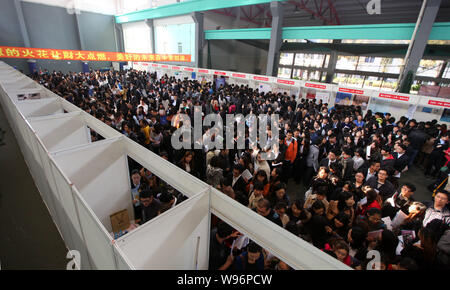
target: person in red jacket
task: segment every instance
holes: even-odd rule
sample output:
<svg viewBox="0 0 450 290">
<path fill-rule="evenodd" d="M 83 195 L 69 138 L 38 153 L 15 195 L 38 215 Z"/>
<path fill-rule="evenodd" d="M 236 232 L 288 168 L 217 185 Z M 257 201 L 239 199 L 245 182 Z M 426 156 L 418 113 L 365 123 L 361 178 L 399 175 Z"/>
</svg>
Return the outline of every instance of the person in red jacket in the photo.
<svg viewBox="0 0 450 290">
<path fill-rule="evenodd" d="M 367 200 L 365 203 L 359 205 L 359 215 L 365 215 L 366 211 L 370 209 L 371 208 L 377 208 L 381 210 L 380 199 L 378 195 L 375 190 L 371 189 L 365 192 Z"/>
<path fill-rule="evenodd" d="M 282 176 L 283 182 L 288 183 L 288 181 L 292 174 L 292 170 L 294 165 L 294 161 L 296 160 L 298 149 L 298 145 L 297 141 L 294 137 L 293 139 L 293 134 L 291 130 L 288 130 L 285 138 L 284 143 L 287 149 L 286 150 L 284 158 L 285 160 L 283 163 L 283 171 Z"/>
</svg>

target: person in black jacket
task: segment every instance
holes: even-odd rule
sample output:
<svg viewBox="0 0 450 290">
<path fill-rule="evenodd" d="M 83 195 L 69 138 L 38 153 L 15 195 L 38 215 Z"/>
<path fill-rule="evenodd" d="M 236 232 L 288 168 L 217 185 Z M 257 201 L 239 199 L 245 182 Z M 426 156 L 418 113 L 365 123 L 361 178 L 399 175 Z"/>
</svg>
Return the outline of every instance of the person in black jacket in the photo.
<svg viewBox="0 0 450 290">
<path fill-rule="evenodd" d="M 445 150 L 447 150 L 449 146 L 449 142 L 448 142 L 450 134 L 449 133 L 445 133 L 439 138 L 441 139 L 436 140 L 433 146 L 433 150 L 430 155 L 430 159 L 425 171 L 425 175 L 428 177 L 431 176 L 434 178 L 442 166 L 445 162 Z M 435 168 L 432 173 L 431 171 L 434 165 Z"/>
<path fill-rule="evenodd" d="M 408 140 L 409 139 L 411 144 L 410 145 L 412 149 L 412 153 L 409 164 L 410 167 L 413 163 L 417 155 L 420 151 L 422 147 L 425 143 L 430 137 L 425 131 L 425 125 L 422 121 L 418 126 L 418 127 L 411 130 L 408 136 Z"/>
<path fill-rule="evenodd" d="M 242 176 L 241 176 L 245 169 L 244 168 L 241 164 L 236 164 L 233 168 L 232 173 L 229 177 L 232 188 L 234 191 L 236 195 L 236 200 L 238 201 L 242 204 L 246 206 L 248 205 L 248 197 L 246 189 L 247 185 L 247 180 L 246 182 Z"/>
<path fill-rule="evenodd" d="M 407 168 L 409 162 L 409 158 L 406 152 L 407 147 L 403 144 L 396 144 L 394 147 L 396 152 L 393 155 L 395 159 L 394 166 L 395 171 L 397 179 L 398 178 L 400 178 L 400 174 Z"/>
<path fill-rule="evenodd" d="M 382 197 L 383 201 L 392 196 L 395 192 L 395 188 L 392 184 L 392 183 L 387 180 L 388 176 L 388 170 L 385 168 L 380 168 L 376 177 L 375 176 L 370 178 L 370 179 L 364 184 L 369 186 L 373 189 Z"/>
<path fill-rule="evenodd" d="M 282 227 L 282 223 L 280 218 L 278 215 L 271 207 L 270 201 L 264 198 L 258 201 L 255 211 L 260 215 L 267 218 L 269 220 Z"/>
</svg>

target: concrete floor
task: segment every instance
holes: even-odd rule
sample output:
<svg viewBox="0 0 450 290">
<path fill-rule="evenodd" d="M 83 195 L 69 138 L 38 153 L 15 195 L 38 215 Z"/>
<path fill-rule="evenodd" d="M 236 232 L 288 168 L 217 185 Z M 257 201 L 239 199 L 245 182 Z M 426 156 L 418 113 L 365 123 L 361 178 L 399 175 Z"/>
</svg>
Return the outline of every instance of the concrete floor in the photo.
<svg viewBox="0 0 450 290">
<path fill-rule="evenodd" d="M 69 260 L 66 259 L 67 249 L 34 183 L 13 133 L 8 123 L 3 110 L 0 105 L 0 128 L 6 132 L 4 138 L 5 145 L 0 146 L 0 261 L 2 270 L 25 269 L 66 269 L 66 265 Z"/>
</svg>

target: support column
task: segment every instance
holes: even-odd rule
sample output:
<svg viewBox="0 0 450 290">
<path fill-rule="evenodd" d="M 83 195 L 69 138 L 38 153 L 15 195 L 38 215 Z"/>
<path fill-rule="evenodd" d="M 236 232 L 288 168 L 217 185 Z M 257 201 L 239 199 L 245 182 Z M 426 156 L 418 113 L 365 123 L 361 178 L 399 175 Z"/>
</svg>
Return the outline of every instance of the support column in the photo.
<svg viewBox="0 0 450 290">
<path fill-rule="evenodd" d="M 230 67 L 227 69 L 233 71 L 238 71 L 238 64 L 237 49 L 238 41 L 236 40 L 231 40 L 230 63 L 229 61 Z M 236 28 L 239 27 L 239 23 L 241 15 L 241 8 L 240 6 L 234 8 L 236 17 L 234 19 L 232 23 L 232 28 Z"/>
<path fill-rule="evenodd" d="M 418 27 L 415 35 L 413 35 L 408 52 L 405 58 L 404 65 L 399 78 L 397 91 L 404 93 L 409 93 L 421 59 L 422 59 L 429 37 L 431 31 L 441 4 L 441 0 L 425 0 L 423 9 L 423 16 L 421 20 L 419 14 L 418 24 L 417 22 Z"/>
<path fill-rule="evenodd" d="M 278 72 L 278 68 L 280 57 L 280 50 L 282 43 L 282 35 L 283 13 L 283 7 L 281 2 L 276 2 L 274 1 L 270 3 L 270 7 L 272 15 L 272 21 L 271 36 L 269 48 L 266 75 L 271 76 L 277 76 Z"/>
<path fill-rule="evenodd" d="M 81 27 L 80 24 L 79 14 L 75 13 L 74 15 L 75 17 L 77 30 L 78 34 L 79 44 L 80 50 L 86 50 L 86 47 L 84 39 L 83 34 L 80 27 Z"/>
<path fill-rule="evenodd" d="M 31 44 L 26 26 L 26 25 L 20 0 L 14 0 L 14 3 L 15 7 L 20 30 L 23 42 L 25 47 L 31 47 Z M 38 71 L 37 70 L 36 60 L 31 59 L 27 59 L 28 69 L 29 67 L 29 72 L 32 74 Z"/>
<path fill-rule="evenodd" d="M 155 38 L 155 32 L 153 19 L 146 19 L 145 22 L 147 26 L 148 26 L 150 30 L 150 34 L 151 50 L 152 52 L 150 53 L 156 53 Z"/>
<path fill-rule="evenodd" d="M 78 13 L 74 13 L 74 15 L 76 22 L 76 26 L 78 34 L 79 46 L 80 50 L 86 50 L 86 47 L 82 31 L 81 32 L 81 27 L 80 22 L 79 15 Z M 88 61 L 83 61 L 82 64 L 82 72 L 84 73 L 88 73 L 89 71 L 89 66 Z"/>
<path fill-rule="evenodd" d="M 24 44 L 25 47 L 31 47 L 30 41 L 24 18 L 22 9 L 21 2 L 20 0 L 14 0 L 14 4 L 15 6 L 20 28 L 21 34 Z"/>
<path fill-rule="evenodd" d="M 125 52 L 124 39 L 123 31 L 122 26 L 122 24 L 115 23 L 114 29 L 115 31 L 117 42 L 118 52 Z"/>
<path fill-rule="evenodd" d="M 202 67 L 203 65 L 203 59 L 202 61 L 203 56 L 202 52 L 203 50 L 204 36 L 204 17 L 203 13 L 197 12 L 192 12 L 191 16 L 195 23 L 195 59 L 194 66 L 197 67 Z"/>
<path fill-rule="evenodd" d="M 330 55 L 330 57 L 327 69 L 326 78 L 325 82 L 328 83 L 332 83 L 335 71 L 338 58 L 338 52 L 335 50 L 333 50 Z M 335 39 L 334 41 L 333 39 L 333 44 L 339 44 L 343 41 L 339 39 Z"/>
</svg>

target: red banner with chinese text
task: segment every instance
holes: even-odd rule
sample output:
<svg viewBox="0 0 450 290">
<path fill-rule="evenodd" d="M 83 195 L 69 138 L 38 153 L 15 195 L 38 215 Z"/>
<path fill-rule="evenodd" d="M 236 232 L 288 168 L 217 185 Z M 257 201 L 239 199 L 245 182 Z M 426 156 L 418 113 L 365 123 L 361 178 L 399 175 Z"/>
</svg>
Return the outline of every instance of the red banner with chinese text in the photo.
<svg viewBox="0 0 450 290">
<path fill-rule="evenodd" d="M 97 61 L 129 61 L 152 62 L 156 62 L 161 61 L 168 62 L 172 61 L 177 62 L 191 62 L 191 55 L 177 54 L 155 54 L 133 53 L 112 52 L 92 51 L 69 50 L 57 49 L 32 48 L 20 47 L 14 47 L 0 46 L 0 58 L 15 58 L 38 59 L 61 60 Z"/>
</svg>

